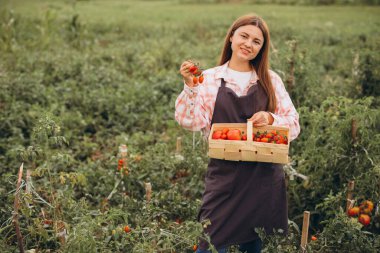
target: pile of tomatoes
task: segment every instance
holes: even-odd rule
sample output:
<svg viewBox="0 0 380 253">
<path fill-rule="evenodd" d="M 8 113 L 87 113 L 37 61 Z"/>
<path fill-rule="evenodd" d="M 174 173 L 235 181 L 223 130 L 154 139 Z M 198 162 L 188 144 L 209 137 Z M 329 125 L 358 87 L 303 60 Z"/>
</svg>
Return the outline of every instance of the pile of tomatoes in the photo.
<svg viewBox="0 0 380 253">
<path fill-rule="evenodd" d="M 288 140 L 287 136 L 279 133 L 279 131 L 273 130 L 271 131 L 266 131 L 262 132 L 258 131 L 255 133 L 253 133 L 253 141 L 277 144 L 283 144 L 287 145 L 288 144 Z M 215 130 L 212 134 L 212 139 L 231 140 L 241 140 L 245 141 L 247 140 L 247 136 L 245 133 L 238 129 L 233 129 L 225 128 L 222 130 Z"/>
<path fill-rule="evenodd" d="M 358 217 L 359 222 L 365 226 L 369 225 L 371 221 L 370 215 L 371 215 L 374 208 L 374 206 L 373 202 L 369 200 L 365 200 L 358 206 L 353 207 L 348 210 L 347 212 L 350 217 Z"/>
</svg>

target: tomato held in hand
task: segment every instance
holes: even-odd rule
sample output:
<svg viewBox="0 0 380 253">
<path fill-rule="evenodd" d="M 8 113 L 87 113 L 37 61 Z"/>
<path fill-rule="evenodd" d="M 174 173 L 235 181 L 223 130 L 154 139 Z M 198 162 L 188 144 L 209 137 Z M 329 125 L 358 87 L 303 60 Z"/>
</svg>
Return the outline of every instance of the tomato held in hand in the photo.
<svg viewBox="0 0 380 253">
<path fill-rule="evenodd" d="M 197 77 L 193 77 L 193 83 L 196 84 L 198 83 L 198 78 Z"/>
<path fill-rule="evenodd" d="M 194 65 L 190 67 L 189 71 L 194 74 L 195 73 L 196 73 L 198 69 L 196 65 Z"/>
<path fill-rule="evenodd" d="M 204 76 L 202 74 L 199 78 L 199 83 L 203 83 L 204 79 Z"/>
</svg>

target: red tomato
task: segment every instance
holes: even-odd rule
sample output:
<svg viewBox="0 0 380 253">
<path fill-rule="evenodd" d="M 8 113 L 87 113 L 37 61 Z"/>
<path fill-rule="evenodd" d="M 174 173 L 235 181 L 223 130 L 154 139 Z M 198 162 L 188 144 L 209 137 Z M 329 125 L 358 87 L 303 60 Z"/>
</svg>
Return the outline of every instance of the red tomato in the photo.
<svg viewBox="0 0 380 253">
<path fill-rule="evenodd" d="M 197 77 L 193 77 L 193 83 L 196 84 L 198 83 L 198 78 Z"/>
<path fill-rule="evenodd" d="M 365 226 L 366 226 L 370 224 L 370 216 L 366 214 L 360 214 L 359 218 L 359 222 Z"/>
<path fill-rule="evenodd" d="M 270 139 L 271 138 L 273 137 L 273 134 L 269 133 L 268 134 L 267 133 L 265 137 Z"/>
<path fill-rule="evenodd" d="M 214 131 L 214 132 L 212 136 L 212 139 L 220 139 L 222 135 L 222 131 L 221 130 L 218 130 Z"/>
<path fill-rule="evenodd" d="M 53 224 L 53 221 L 51 220 L 44 220 L 44 223 L 45 225 L 49 225 Z"/>
<path fill-rule="evenodd" d="M 359 215 L 360 211 L 360 208 L 358 207 L 354 207 L 348 210 L 348 214 L 350 217 L 354 217 L 358 215 Z"/>
<path fill-rule="evenodd" d="M 243 134 L 245 135 L 242 135 L 241 140 L 247 140 L 247 135 Z"/>
<path fill-rule="evenodd" d="M 267 138 L 261 138 L 261 142 L 263 142 L 268 143 L 269 141 L 269 139 Z"/>
<path fill-rule="evenodd" d="M 317 237 L 315 236 L 311 236 L 311 240 L 314 241 L 318 240 L 317 239 Z"/>
<path fill-rule="evenodd" d="M 227 134 L 229 130 L 228 128 L 225 128 L 222 130 L 223 134 Z"/>
<path fill-rule="evenodd" d="M 194 66 L 191 66 L 189 70 L 191 73 L 195 73 L 198 69 L 196 65 L 192 65 Z"/>
<path fill-rule="evenodd" d="M 125 226 L 124 229 L 125 233 L 129 233 L 131 230 L 129 226 Z"/>
<path fill-rule="evenodd" d="M 204 79 L 204 76 L 202 74 L 199 78 L 199 83 L 203 83 Z"/>
<path fill-rule="evenodd" d="M 229 130 L 227 134 L 227 139 L 230 140 L 241 140 L 241 131 L 237 129 L 232 129 L 234 130 Z"/>
<path fill-rule="evenodd" d="M 374 207 L 374 205 L 372 201 L 366 200 L 367 201 L 363 201 L 360 205 L 360 209 L 362 213 L 369 214 L 371 213 Z"/>
</svg>

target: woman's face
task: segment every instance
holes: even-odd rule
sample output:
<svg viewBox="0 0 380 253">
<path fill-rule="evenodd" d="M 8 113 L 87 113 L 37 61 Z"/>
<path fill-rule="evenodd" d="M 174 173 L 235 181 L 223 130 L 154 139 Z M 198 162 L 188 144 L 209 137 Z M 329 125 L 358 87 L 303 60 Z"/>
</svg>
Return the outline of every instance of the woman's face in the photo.
<svg viewBox="0 0 380 253">
<path fill-rule="evenodd" d="M 240 60 L 249 61 L 255 58 L 260 51 L 264 43 L 264 38 L 261 30 L 257 26 L 251 25 L 246 25 L 238 28 L 230 38 L 232 52 L 232 56 Z"/>
</svg>

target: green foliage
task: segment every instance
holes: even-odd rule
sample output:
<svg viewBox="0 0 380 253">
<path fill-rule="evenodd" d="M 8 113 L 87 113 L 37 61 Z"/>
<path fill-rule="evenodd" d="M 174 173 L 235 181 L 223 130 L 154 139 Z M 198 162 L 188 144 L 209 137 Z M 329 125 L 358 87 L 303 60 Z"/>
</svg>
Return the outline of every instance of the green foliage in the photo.
<svg viewBox="0 0 380 253">
<path fill-rule="evenodd" d="M 379 237 L 367 231 L 362 230 L 363 225 L 359 223 L 357 219 L 348 217 L 346 213 L 341 209 L 336 214 L 335 218 L 325 222 L 325 226 L 323 232 L 318 235 L 318 240 L 309 244 L 311 252 L 376 252 L 380 247 L 380 242 Z"/>
<path fill-rule="evenodd" d="M 248 2 L 264 4 L 272 4 L 293 5 L 343 5 L 361 5 L 365 4 L 372 5 L 379 5 L 380 1 L 378 0 L 260 0 L 254 1 L 252 0 L 248 0 Z"/>
</svg>

